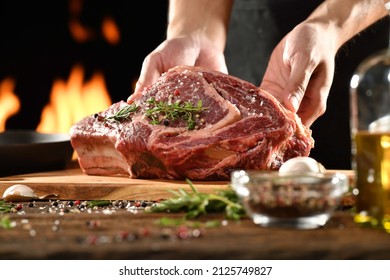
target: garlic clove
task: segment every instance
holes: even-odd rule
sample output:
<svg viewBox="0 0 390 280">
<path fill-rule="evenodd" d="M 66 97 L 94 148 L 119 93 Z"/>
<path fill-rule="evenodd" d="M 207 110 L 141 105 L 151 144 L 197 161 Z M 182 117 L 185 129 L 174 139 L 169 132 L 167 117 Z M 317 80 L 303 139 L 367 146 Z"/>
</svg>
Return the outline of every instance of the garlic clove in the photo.
<svg viewBox="0 0 390 280">
<path fill-rule="evenodd" d="M 7 202 L 19 202 L 30 201 L 37 198 L 37 196 L 34 191 L 34 190 L 27 186 L 22 184 L 15 184 L 6 189 L 3 194 L 3 200 Z"/>
<path fill-rule="evenodd" d="M 326 169 L 325 168 L 322 164 L 318 162 L 314 159 L 310 157 L 296 157 L 288 160 L 280 167 L 279 172 L 280 175 L 292 175 L 302 173 L 312 172 L 317 173 L 325 173 Z"/>
</svg>

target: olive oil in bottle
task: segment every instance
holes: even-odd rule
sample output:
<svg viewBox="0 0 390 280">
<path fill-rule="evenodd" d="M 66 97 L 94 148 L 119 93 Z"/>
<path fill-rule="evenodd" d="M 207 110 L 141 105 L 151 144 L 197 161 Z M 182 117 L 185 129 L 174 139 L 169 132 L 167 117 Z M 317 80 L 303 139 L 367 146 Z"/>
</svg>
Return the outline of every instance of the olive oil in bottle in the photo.
<svg viewBox="0 0 390 280">
<path fill-rule="evenodd" d="M 371 133 L 367 131 L 358 131 L 355 136 L 356 151 L 354 156 L 356 175 L 356 185 L 357 189 L 356 206 L 355 222 L 359 223 L 368 224 L 374 227 L 381 227 L 390 229 L 390 133 Z"/>
</svg>

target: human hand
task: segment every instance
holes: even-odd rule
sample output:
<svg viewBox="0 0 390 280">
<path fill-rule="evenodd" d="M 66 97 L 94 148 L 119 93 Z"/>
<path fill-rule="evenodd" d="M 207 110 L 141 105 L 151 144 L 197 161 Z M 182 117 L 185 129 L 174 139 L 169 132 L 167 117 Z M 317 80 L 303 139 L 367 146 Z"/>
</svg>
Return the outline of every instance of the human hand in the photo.
<svg viewBox="0 0 390 280">
<path fill-rule="evenodd" d="M 144 59 L 140 75 L 135 88 L 135 93 L 141 91 L 146 87 L 152 84 L 159 78 L 162 73 L 175 66 L 182 65 L 200 66 L 227 73 L 227 67 L 223 53 L 205 36 L 197 34 L 198 35 L 191 34 L 191 35 L 172 38 L 164 41 Z"/>
<path fill-rule="evenodd" d="M 277 45 L 272 54 L 260 88 L 272 94 L 289 109 L 296 112 L 306 126 L 310 127 L 316 119 L 322 115 L 326 109 L 326 104 L 333 78 L 334 72 L 334 60 L 337 50 L 331 32 L 327 30 L 322 26 L 308 23 L 301 23 L 281 40 L 282 41 Z"/>
</svg>

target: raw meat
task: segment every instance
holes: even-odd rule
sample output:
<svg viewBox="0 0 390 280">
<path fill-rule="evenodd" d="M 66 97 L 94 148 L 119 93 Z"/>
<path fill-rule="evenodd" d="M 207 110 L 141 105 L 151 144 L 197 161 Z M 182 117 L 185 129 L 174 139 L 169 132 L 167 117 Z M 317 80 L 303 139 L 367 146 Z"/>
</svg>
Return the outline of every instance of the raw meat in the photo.
<svg viewBox="0 0 390 280">
<path fill-rule="evenodd" d="M 70 130 L 71 142 L 79 158 L 79 163 L 84 173 L 92 175 L 125 175 L 131 178 L 187 179 L 194 180 L 228 180 L 232 171 L 237 169 L 276 170 L 288 159 L 299 156 L 308 156 L 314 144 L 311 134 L 311 130 L 304 126 L 297 115 L 286 109 L 271 95 L 252 84 L 232 76 L 202 68 L 186 66 L 177 66 L 162 75 L 158 81 L 141 92 L 132 95 L 129 103 L 122 101 L 113 104 L 106 110 L 84 118 L 74 125 Z M 113 118 L 131 107 L 133 111 L 121 118 Z M 152 111 L 166 106 L 169 110 Z M 169 112 L 179 113 L 175 118 Z M 195 110 L 189 112 L 184 108 L 191 108 Z"/>
</svg>

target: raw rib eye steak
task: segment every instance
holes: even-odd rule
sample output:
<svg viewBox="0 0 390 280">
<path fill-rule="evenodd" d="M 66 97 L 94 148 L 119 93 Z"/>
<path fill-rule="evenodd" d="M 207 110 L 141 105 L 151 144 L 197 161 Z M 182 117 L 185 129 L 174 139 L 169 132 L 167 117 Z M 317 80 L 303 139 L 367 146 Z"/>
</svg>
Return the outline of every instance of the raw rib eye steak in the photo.
<svg viewBox="0 0 390 280">
<path fill-rule="evenodd" d="M 252 84 L 232 76 L 202 68 L 185 66 L 177 66 L 162 75 L 158 81 L 141 92 L 132 95 L 129 103 L 122 101 L 115 103 L 104 111 L 87 117 L 75 124 L 70 130 L 71 142 L 79 158 L 79 163 L 84 173 L 92 175 L 127 175 L 131 178 L 188 179 L 195 180 L 228 180 L 232 171 L 237 169 L 276 170 L 288 159 L 298 156 L 308 156 L 314 142 L 311 136 L 311 131 L 303 125 L 297 115 L 287 110 L 272 96 Z"/>
</svg>

